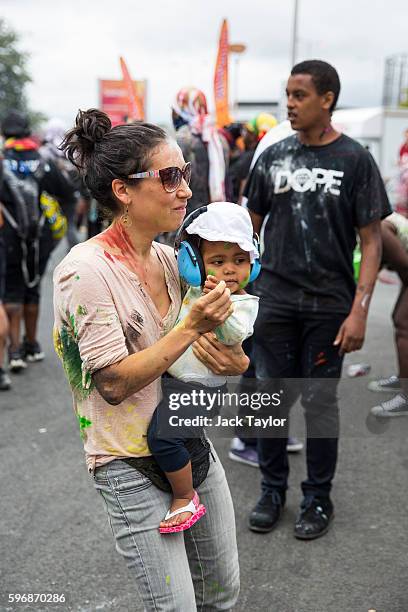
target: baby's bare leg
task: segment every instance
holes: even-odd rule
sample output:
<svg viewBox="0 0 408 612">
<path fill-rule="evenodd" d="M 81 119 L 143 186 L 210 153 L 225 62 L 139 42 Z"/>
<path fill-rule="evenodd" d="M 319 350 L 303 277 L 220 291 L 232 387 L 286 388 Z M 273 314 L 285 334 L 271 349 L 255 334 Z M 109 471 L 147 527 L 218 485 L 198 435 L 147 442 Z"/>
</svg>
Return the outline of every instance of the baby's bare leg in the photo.
<svg viewBox="0 0 408 612">
<path fill-rule="evenodd" d="M 166 476 L 170 483 L 173 494 L 173 499 L 170 510 L 172 512 L 188 504 L 194 496 L 195 492 L 193 488 L 191 463 L 190 461 L 182 468 L 172 472 L 165 472 Z M 165 527 L 174 526 L 184 522 L 191 516 L 191 512 L 184 512 L 168 520 L 160 522 L 160 527 Z"/>
</svg>

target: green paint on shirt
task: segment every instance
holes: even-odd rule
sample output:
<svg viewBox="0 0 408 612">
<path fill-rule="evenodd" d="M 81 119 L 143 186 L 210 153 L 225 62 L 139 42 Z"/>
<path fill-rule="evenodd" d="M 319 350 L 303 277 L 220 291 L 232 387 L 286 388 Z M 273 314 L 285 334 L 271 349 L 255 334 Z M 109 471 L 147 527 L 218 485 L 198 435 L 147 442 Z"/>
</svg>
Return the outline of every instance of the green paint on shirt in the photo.
<svg viewBox="0 0 408 612">
<path fill-rule="evenodd" d="M 77 310 L 77 315 L 82 316 L 88 314 L 87 308 L 81 305 L 78 305 Z"/>
<path fill-rule="evenodd" d="M 169 585 L 170 583 L 170 575 L 166 575 L 166 584 Z"/>
<path fill-rule="evenodd" d="M 63 366 L 72 390 L 80 399 L 88 398 L 94 387 L 90 373 L 86 371 L 85 379 L 83 382 L 82 361 L 76 339 L 78 334 L 75 322 L 75 318 L 72 314 L 70 318 L 72 330 L 68 330 L 67 326 L 63 326 L 60 332 L 60 344 Z"/>
<path fill-rule="evenodd" d="M 220 327 L 216 327 L 214 331 L 218 340 L 223 343 L 225 342 L 225 337 Z"/>
<path fill-rule="evenodd" d="M 79 425 L 80 431 L 80 435 L 82 439 L 85 439 L 86 435 L 85 434 L 84 429 L 91 426 L 92 422 L 85 417 L 78 414 L 77 413 L 77 417 Z"/>
</svg>

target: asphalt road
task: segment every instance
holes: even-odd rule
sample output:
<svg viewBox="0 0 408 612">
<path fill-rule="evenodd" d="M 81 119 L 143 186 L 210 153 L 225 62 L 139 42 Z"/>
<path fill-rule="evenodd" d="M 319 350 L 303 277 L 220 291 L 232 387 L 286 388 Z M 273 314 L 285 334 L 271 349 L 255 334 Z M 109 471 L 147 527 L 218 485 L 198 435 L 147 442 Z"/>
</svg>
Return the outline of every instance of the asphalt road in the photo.
<svg viewBox="0 0 408 612">
<path fill-rule="evenodd" d="M 293 524 L 300 500 L 299 484 L 305 472 L 305 452 L 291 457 L 290 488 L 284 518 L 278 528 L 270 534 L 258 535 L 248 531 L 246 524 L 248 512 L 257 499 L 259 488 L 259 475 L 256 470 L 230 461 L 227 456 L 229 440 L 217 439 L 215 444 L 226 469 L 235 505 L 242 579 L 241 594 L 235 611 L 307 612 L 407 612 L 406 562 L 408 543 L 408 524 L 406 516 L 408 452 L 406 442 L 407 419 L 396 419 L 385 428 L 366 420 L 369 408 L 379 397 L 366 390 L 367 379 L 390 374 L 396 369 L 390 315 L 398 290 L 396 286 L 378 285 L 371 308 L 367 340 L 363 350 L 347 359 L 347 363 L 368 362 L 373 367 L 369 377 L 344 381 L 341 388 L 341 406 L 343 429 L 337 475 L 333 495 L 337 515 L 332 529 L 323 539 L 302 543 L 293 538 Z M 105 610 L 124 612 L 142 610 L 131 575 L 116 552 L 102 504 L 87 474 L 69 390 L 60 365 L 52 350 L 51 333 L 52 323 L 51 276 L 45 278 L 40 338 L 47 354 L 45 362 L 31 365 L 23 375 L 13 376 L 13 391 L 0 395 L 0 551 L 0 611 L 23 610 L 66 610 L 78 612 Z M 9 593 L 65 593 L 65 604 L 7 604 Z M 293 409 L 293 432 L 303 436 L 303 425 L 300 406 Z"/>
</svg>

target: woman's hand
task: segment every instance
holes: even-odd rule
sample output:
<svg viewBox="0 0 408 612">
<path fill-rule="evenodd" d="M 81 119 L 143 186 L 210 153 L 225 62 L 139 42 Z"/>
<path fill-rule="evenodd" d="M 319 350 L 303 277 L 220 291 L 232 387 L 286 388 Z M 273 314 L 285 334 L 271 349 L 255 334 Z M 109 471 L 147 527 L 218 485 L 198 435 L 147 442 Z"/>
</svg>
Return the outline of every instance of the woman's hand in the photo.
<svg viewBox="0 0 408 612">
<path fill-rule="evenodd" d="M 214 333 L 210 332 L 203 335 L 192 345 L 194 355 L 215 374 L 227 376 L 234 376 L 242 374 L 248 369 L 250 361 L 243 351 L 241 344 L 231 346 L 227 346 L 218 341 Z"/>
<path fill-rule="evenodd" d="M 192 307 L 190 312 L 183 321 L 183 327 L 202 334 L 211 331 L 224 322 L 233 311 L 233 307 L 230 298 L 230 291 L 226 286 L 225 281 L 220 281 L 215 288 L 208 293 L 197 300 Z"/>
<path fill-rule="evenodd" d="M 203 290 L 203 294 L 207 294 L 218 285 L 220 281 L 214 276 L 212 275 L 208 275 L 205 282 Z"/>
</svg>

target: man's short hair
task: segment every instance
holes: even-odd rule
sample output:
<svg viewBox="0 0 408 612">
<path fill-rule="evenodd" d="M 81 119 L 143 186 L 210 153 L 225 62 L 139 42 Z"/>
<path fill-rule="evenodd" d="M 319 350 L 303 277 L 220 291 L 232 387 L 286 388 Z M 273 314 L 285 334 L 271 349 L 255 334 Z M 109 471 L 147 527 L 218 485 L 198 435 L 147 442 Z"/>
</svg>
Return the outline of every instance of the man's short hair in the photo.
<svg viewBox="0 0 408 612">
<path fill-rule="evenodd" d="M 330 91 L 334 93 L 334 100 L 329 110 L 331 114 L 334 110 L 340 93 L 340 80 L 336 69 L 327 62 L 320 60 L 309 60 L 298 63 L 291 69 L 291 76 L 299 74 L 309 74 L 312 78 L 315 87 L 318 94 L 322 95 Z"/>
</svg>

